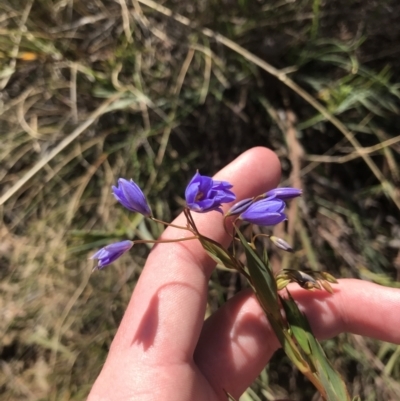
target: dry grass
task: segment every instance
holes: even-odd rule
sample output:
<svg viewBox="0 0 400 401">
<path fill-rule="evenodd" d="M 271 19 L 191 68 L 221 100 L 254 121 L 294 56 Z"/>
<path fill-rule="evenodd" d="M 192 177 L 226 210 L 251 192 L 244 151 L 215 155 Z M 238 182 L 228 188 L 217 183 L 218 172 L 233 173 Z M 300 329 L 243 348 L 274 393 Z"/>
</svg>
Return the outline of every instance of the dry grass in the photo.
<svg viewBox="0 0 400 401">
<path fill-rule="evenodd" d="M 289 260 L 273 254 L 275 266 L 288 265 L 327 269 L 337 276 L 362 278 L 397 287 L 400 276 L 399 173 L 399 61 L 400 6 L 395 2 L 318 1 L 244 2 L 157 3 L 148 0 L 90 1 L 4 1 L 0 4 L 0 210 L 2 221 L 0 229 L 0 393 L 3 400 L 83 400 L 100 369 L 149 249 L 143 246 L 100 274 L 90 276 L 89 254 L 112 239 L 158 237 L 159 229 L 121 211 L 110 196 L 110 187 L 119 176 L 131 177 L 145 187 L 158 218 L 169 219 L 178 211 L 185 183 L 196 168 L 210 174 L 247 148 L 258 144 L 274 148 L 281 158 L 286 182 L 305 188 L 304 202 L 291 211 L 293 225 L 287 227 L 287 235 L 298 250 Z M 344 334 L 325 343 L 325 350 L 348 381 L 351 391 L 366 400 L 399 400 L 400 365 L 396 346 Z M 313 398 L 313 390 L 278 353 L 243 400 L 261 400 L 289 396 L 300 400 Z M 210 285 L 210 309 L 214 308 L 231 293 L 236 280 L 226 273 L 216 273 Z"/>
</svg>

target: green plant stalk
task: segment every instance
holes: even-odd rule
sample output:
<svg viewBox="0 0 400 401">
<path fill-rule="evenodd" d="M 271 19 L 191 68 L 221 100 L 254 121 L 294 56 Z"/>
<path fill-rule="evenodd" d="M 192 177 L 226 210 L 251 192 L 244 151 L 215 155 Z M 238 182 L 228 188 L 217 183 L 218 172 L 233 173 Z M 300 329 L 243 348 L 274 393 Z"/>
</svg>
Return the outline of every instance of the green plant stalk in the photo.
<svg viewBox="0 0 400 401">
<path fill-rule="evenodd" d="M 319 16 L 320 6 L 321 0 L 314 0 L 313 3 L 313 16 L 311 30 L 310 37 L 311 35 L 311 40 L 315 40 L 316 39 L 318 34 L 319 20 Z"/>
<path fill-rule="evenodd" d="M 287 321 L 283 317 L 281 311 L 281 303 L 285 306 L 286 301 L 281 299 L 278 293 L 276 282 L 265 254 L 263 261 L 256 253 L 251 245 L 236 226 L 236 232 L 245 250 L 247 262 L 247 268 L 249 272 L 247 278 L 279 341 L 286 354 L 295 365 L 314 385 L 324 399 L 330 401 L 342 401 L 349 400 L 348 394 L 340 398 L 333 388 L 332 380 L 336 381 L 341 389 L 345 387 L 340 377 L 333 369 L 327 360 L 319 344 L 313 335 L 305 316 L 300 312 L 292 298 L 291 314 L 286 313 Z M 330 377 L 329 372 L 333 372 Z"/>
<path fill-rule="evenodd" d="M 247 279 L 255 294 L 269 322 L 286 354 L 299 370 L 311 381 L 322 396 L 326 400 L 326 392 L 323 385 L 314 373 L 309 364 L 303 357 L 301 352 L 292 337 L 288 329 L 287 324 L 283 318 L 280 310 L 279 297 L 277 290 L 275 279 L 271 272 L 256 254 L 238 229 L 236 231 L 245 249 L 248 265 L 249 275 Z M 263 281 L 260 274 L 262 265 L 264 265 L 262 271 L 264 278 L 268 277 L 266 281 Z M 251 263 L 252 257 L 258 262 L 256 266 Z M 263 285 L 268 281 L 268 285 Z"/>
<path fill-rule="evenodd" d="M 315 369 L 310 361 L 306 361 L 290 332 L 287 324 L 283 318 L 280 310 L 279 299 L 275 279 L 271 273 L 270 275 L 269 285 L 273 288 L 273 291 L 263 291 L 257 288 L 257 282 L 261 282 L 261 280 L 254 279 L 254 274 L 260 279 L 262 274 L 270 270 L 268 269 L 262 269 L 263 262 L 257 257 L 258 261 L 258 265 L 254 270 L 251 266 L 248 273 L 242 268 L 231 254 L 219 244 L 211 239 L 198 234 L 200 242 L 206 251 L 216 262 L 226 266 L 228 268 L 237 270 L 245 276 L 253 290 L 262 308 L 286 354 L 299 370 L 312 382 L 323 398 L 327 399 L 325 388 L 315 373 Z M 237 230 L 240 239 L 246 241 L 240 232 Z M 192 229 L 197 230 L 193 224 Z M 251 248 L 250 243 L 247 247 Z"/>
</svg>

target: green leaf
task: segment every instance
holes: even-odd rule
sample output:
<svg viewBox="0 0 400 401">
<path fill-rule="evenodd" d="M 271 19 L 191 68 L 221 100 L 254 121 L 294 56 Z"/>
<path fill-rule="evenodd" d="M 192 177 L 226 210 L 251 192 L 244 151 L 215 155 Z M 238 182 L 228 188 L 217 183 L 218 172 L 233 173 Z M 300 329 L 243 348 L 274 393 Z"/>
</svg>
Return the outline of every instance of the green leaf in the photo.
<svg viewBox="0 0 400 401">
<path fill-rule="evenodd" d="M 236 226 L 237 234 L 245 250 L 250 282 L 263 309 L 286 354 L 299 369 L 304 374 L 322 391 L 326 394 L 327 401 L 350 401 L 346 388 L 342 379 L 329 363 L 322 348 L 313 335 L 309 324 L 305 316 L 301 313 L 293 299 L 289 295 L 289 299 L 281 299 L 278 294 L 276 282 L 265 252 L 262 259 L 257 255 L 240 231 Z M 289 330 L 280 313 L 280 299 L 286 312 Z"/>
<path fill-rule="evenodd" d="M 291 361 L 295 364 L 299 371 L 308 376 L 313 374 L 308 363 L 303 356 L 292 338 L 292 337 L 288 330 L 277 323 L 275 319 L 271 316 L 267 315 L 269 322 L 281 344 L 284 351 Z"/>
<path fill-rule="evenodd" d="M 290 298 L 289 300 L 281 298 L 281 302 L 284 308 L 289 325 L 291 330 L 299 345 L 306 355 L 311 355 L 311 348 L 309 342 L 309 332 L 305 326 L 304 321 L 304 316 L 298 308 L 296 303 Z"/>
<path fill-rule="evenodd" d="M 251 280 L 251 284 L 259 302 L 265 313 L 275 333 L 285 352 L 290 359 L 302 373 L 310 372 L 309 366 L 302 356 L 286 327 L 280 311 L 280 306 L 278 298 L 277 285 L 265 251 L 263 255 L 263 260 L 258 256 L 236 226 L 236 230 L 240 240 L 245 249 L 247 261 L 247 267 Z"/>
<path fill-rule="evenodd" d="M 269 313 L 278 319 L 278 322 L 281 319 L 279 303 L 278 302 L 278 295 L 276 282 L 268 261 L 264 262 L 254 251 L 238 228 L 236 226 L 236 231 L 245 250 L 247 262 L 247 267 L 252 281 L 251 284 L 261 305 L 267 313 Z"/>
<path fill-rule="evenodd" d="M 237 262 L 227 250 L 215 241 L 207 237 L 200 235 L 199 240 L 207 253 L 216 263 L 225 267 L 231 269 L 239 270 Z"/>
<path fill-rule="evenodd" d="M 315 364 L 320 378 L 327 392 L 328 397 L 328 401 L 341 401 L 350 400 L 345 383 L 340 375 L 333 367 L 327 358 L 321 346 L 317 341 L 311 334 L 312 340 L 310 343 L 312 350 L 313 355 L 316 362 Z"/>
<path fill-rule="evenodd" d="M 289 333 L 285 328 L 285 324 L 280 311 L 280 306 L 278 298 L 277 285 L 271 268 L 269 264 L 266 252 L 263 253 L 263 261 L 255 252 L 236 226 L 237 233 L 245 250 L 247 262 L 247 268 L 251 279 L 250 283 L 254 291 L 261 306 L 265 312 L 268 319 L 283 348 L 288 356 L 296 365 L 300 371 L 304 372 L 308 370 L 307 364 L 302 357 L 296 345 L 293 341 Z"/>
<path fill-rule="evenodd" d="M 289 299 L 280 298 L 285 310 L 288 323 L 293 334 L 296 340 L 309 359 L 310 363 L 314 368 L 316 374 L 326 391 L 328 401 L 350 401 L 350 397 L 348 393 L 344 382 L 341 376 L 336 371 L 328 360 L 323 349 L 314 336 L 306 316 L 300 310 L 288 291 Z"/>
</svg>

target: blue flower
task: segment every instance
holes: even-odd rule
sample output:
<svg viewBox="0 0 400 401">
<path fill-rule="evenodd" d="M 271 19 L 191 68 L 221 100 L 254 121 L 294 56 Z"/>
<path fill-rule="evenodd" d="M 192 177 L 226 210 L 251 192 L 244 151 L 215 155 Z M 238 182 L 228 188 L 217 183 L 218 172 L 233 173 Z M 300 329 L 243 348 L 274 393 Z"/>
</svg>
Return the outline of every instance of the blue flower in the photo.
<svg viewBox="0 0 400 401">
<path fill-rule="evenodd" d="M 108 245 L 102 248 L 93 255 L 92 255 L 90 259 L 94 259 L 98 260 L 97 266 L 92 270 L 101 269 L 108 265 L 112 263 L 126 252 L 131 249 L 135 242 L 128 240 L 123 241 Z"/>
<path fill-rule="evenodd" d="M 282 187 L 280 188 L 276 188 L 269 191 L 264 195 L 267 197 L 274 197 L 278 199 L 284 200 L 288 200 L 296 197 L 301 196 L 303 190 L 290 187 Z"/>
<path fill-rule="evenodd" d="M 151 216 L 151 210 L 148 204 L 145 196 L 142 191 L 136 183 L 132 180 L 129 181 L 125 179 L 121 178 L 118 181 L 119 187 L 112 186 L 113 193 L 118 202 L 119 202 L 126 208 L 131 211 L 139 213 L 145 216 Z"/>
<path fill-rule="evenodd" d="M 278 199 L 283 201 L 291 199 L 302 195 L 302 190 L 290 187 L 283 187 L 281 188 L 276 188 L 271 190 L 264 194 L 260 195 L 256 197 L 243 199 L 232 206 L 230 210 L 226 213 L 226 217 L 227 216 L 235 215 L 243 213 L 254 203 L 258 202 L 263 199 L 268 198 L 272 199 L 273 198 Z"/>
<path fill-rule="evenodd" d="M 222 213 L 221 203 L 228 203 L 234 201 L 236 198 L 235 194 L 230 190 L 233 186 L 229 183 L 225 181 L 215 181 L 210 177 L 201 175 L 197 172 L 188 185 L 185 192 L 186 203 L 189 209 L 192 211 L 203 213 L 215 210 Z"/>
<path fill-rule="evenodd" d="M 240 219 L 248 222 L 254 224 L 265 226 L 270 226 L 275 225 L 285 220 L 286 220 L 286 216 L 283 212 L 286 206 L 284 202 L 280 199 L 273 197 L 270 197 L 257 201 L 251 204 L 239 217 Z"/>
<path fill-rule="evenodd" d="M 231 208 L 226 214 L 226 216 L 236 215 L 242 213 L 253 203 L 254 199 L 255 198 L 246 198 L 234 204 Z"/>
</svg>

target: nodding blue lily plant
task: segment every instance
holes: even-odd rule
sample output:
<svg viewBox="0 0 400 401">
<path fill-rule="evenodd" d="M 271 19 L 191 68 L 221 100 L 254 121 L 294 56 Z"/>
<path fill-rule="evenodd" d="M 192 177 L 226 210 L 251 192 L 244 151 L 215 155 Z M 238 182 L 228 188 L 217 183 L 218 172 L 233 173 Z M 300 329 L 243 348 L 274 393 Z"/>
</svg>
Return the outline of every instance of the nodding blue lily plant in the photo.
<svg viewBox="0 0 400 401">
<path fill-rule="evenodd" d="M 262 257 L 257 254 L 256 239 L 261 237 L 268 239 L 281 250 L 294 253 L 293 248 L 283 239 L 270 234 L 259 233 L 247 239 L 243 233 L 252 233 L 252 225 L 272 227 L 288 219 L 285 213 L 286 202 L 302 195 L 302 190 L 288 187 L 276 188 L 252 198 L 242 199 L 235 203 L 236 199 L 232 184 L 225 181 L 219 181 L 196 172 L 186 188 L 184 213 L 187 220 L 187 226 L 173 226 L 190 232 L 194 235 L 170 240 L 136 240 L 126 239 L 106 246 L 96 252 L 91 258 L 97 261 L 93 270 L 100 270 L 109 265 L 131 249 L 134 244 L 143 243 L 177 242 L 191 240 L 198 240 L 209 255 L 221 267 L 238 271 L 247 279 L 279 340 L 287 355 L 302 373 L 309 378 L 326 401 L 350 401 L 349 395 L 341 378 L 330 364 L 311 331 L 310 326 L 306 318 L 290 295 L 287 285 L 293 282 L 308 290 L 323 289 L 332 293 L 331 283 L 338 283 L 329 273 L 307 269 L 303 271 L 291 268 L 274 273 L 269 263 L 265 251 Z M 118 202 L 131 212 L 139 213 L 151 220 L 166 226 L 173 225 L 155 218 L 144 193 L 134 181 L 120 178 L 117 185 L 112 187 L 113 194 Z M 195 224 L 192 213 L 223 213 L 223 204 L 233 204 L 224 216 L 223 223 L 227 234 L 232 227 L 232 249 L 227 249 L 221 244 L 201 234 Z M 246 264 L 242 258 L 237 256 L 239 246 L 246 254 Z M 289 298 L 283 296 L 278 292 L 285 287 Z"/>
<path fill-rule="evenodd" d="M 256 197 L 242 200 L 234 204 L 226 214 L 224 218 L 236 216 L 236 220 L 263 226 L 273 226 L 287 219 L 284 210 L 286 206 L 285 201 L 300 196 L 303 192 L 299 189 L 287 187 L 289 188 L 276 188 Z M 189 217 L 190 225 L 194 225 L 189 212 L 204 213 L 215 211 L 223 214 L 222 205 L 236 200 L 236 196 L 232 190 L 233 185 L 225 181 L 219 181 L 196 172 L 186 188 L 185 193 L 186 206 L 185 213 Z M 117 201 L 129 211 L 139 213 L 148 218 L 159 221 L 152 217 L 152 212 L 145 195 L 138 185 L 132 180 L 119 178 L 117 186 L 112 186 L 113 194 Z M 95 253 L 91 258 L 98 261 L 94 270 L 100 270 L 112 263 L 125 253 L 129 251 L 135 243 L 154 242 L 146 240 L 135 241 L 124 240 L 106 246 Z M 195 239 L 201 234 L 193 232 Z"/>
</svg>

